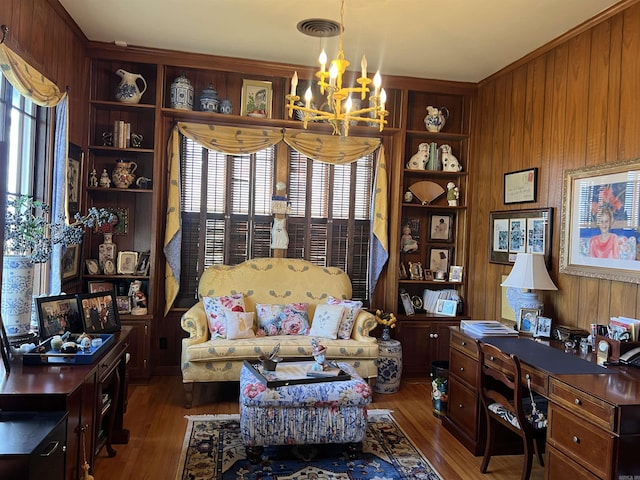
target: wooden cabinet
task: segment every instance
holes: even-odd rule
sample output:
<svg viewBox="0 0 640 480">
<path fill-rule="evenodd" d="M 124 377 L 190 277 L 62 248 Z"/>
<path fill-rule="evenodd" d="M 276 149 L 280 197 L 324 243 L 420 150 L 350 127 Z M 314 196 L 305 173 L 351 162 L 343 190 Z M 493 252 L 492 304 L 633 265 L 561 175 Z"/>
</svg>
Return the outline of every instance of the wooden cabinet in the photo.
<svg viewBox="0 0 640 480">
<path fill-rule="evenodd" d="M 130 356 L 127 369 L 128 374 L 133 383 L 140 379 L 145 379 L 150 377 L 150 364 L 149 360 L 150 354 L 150 343 L 151 319 L 135 320 L 124 319 L 121 323 L 131 328 L 131 332 L 129 337 L 130 349 Z"/>
<path fill-rule="evenodd" d="M 428 376 L 431 371 L 431 365 L 435 360 L 448 360 L 449 342 L 449 327 L 458 323 L 445 320 L 428 321 L 422 320 L 404 320 L 399 322 L 395 338 L 401 342 L 403 351 L 403 377 L 418 377 Z"/>
<path fill-rule="evenodd" d="M 91 73 L 88 154 L 84 167 L 86 206 L 109 209 L 118 216 L 118 222 L 113 228 L 112 240 L 117 250 L 113 265 L 106 266 L 101 263 L 99 272 L 84 272 L 83 277 L 85 289 L 90 291 L 93 282 L 98 283 L 100 289 L 112 284 L 117 296 L 129 297 L 131 282 L 138 281 L 144 294 L 147 313 L 142 315 L 132 315 L 124 309 L 119 313 L 123 323 L 134 326 L 139 323 L 147 335 L 151 319 L 157 310 L 157 284 L 154 280 L 158 251 L 157 205 L 158 191 L 157 187 L 162 177 L 157 168 L 155 133 L 156 127 L 156 102 L 157 64 L 132 62 L 108 58 L 94 58 L 91 62 Z M 123 103 L 116 100 L 116 90 L 122 79 L 115 72 L 120 69 L 138 74 L 144 78 L 147 87 L 138 104 Z M 136 341 L 131 353 L 139 362 L 130 374 L 133 380 L 145 380 L 149 378 L 149 344 Z M 84 259 L 99 259 L 104 238 L 101 232 L 95 230 L 85 236 Z M 125 167 L 134 177 L 129 185 L 118 185 L 114 180 L 114 169 Z M 121 264 L 125 253 L 131 258 L 131 252 L 136 252 L 138 260 L 146 256 L 146 263 L 134 266 L 133 271 Z M 105 174 L 111 185 L 105 186 L 100 180 Z M 132 306 L 137 306 L 137 300 L 131 297 Z M 92 180 L 92 171 L 98 178 Z"/>
</svg>

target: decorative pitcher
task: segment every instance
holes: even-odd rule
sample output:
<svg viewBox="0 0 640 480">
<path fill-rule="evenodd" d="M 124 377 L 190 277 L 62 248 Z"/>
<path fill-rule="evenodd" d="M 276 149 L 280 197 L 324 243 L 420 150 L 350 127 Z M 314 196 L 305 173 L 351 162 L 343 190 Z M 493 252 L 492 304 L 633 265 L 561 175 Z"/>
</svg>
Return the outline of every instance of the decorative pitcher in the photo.
<svg viewBox="0 0 640 480">
<path fill-rule="evenodd" d="M 426 106 L 427 115 L 424 119 L 425 124 L 426 128 L 429 132 L 440 132 L 449 116 L 449 112 L 447 108 L 443 107 L 439 108 L 431 106 Z"/>
<path fill-rule="evenodd" d="M 134 181 L 137 176 L 133 173 L 137 170 L 137 165 L 135 162 L 131 162 L 124 160 L 119 160 L 116 162 L 116 166 L 112 174 L 112 178 L 114 185 L 118 188 L 128 188 Z"/>
<path fill-rule="evenodd" d="M 123 103 L 138 104 L 147 87 L 145 79 L 139 74 L 128 72 L 122 69 L 118 69 L 115 73 L 122 78 L 121 82 L 116 90 L 116 99 Z M 143 85 L 142 91 L 140 91 L 137 82 L 139 79 Z"/>
</svg>

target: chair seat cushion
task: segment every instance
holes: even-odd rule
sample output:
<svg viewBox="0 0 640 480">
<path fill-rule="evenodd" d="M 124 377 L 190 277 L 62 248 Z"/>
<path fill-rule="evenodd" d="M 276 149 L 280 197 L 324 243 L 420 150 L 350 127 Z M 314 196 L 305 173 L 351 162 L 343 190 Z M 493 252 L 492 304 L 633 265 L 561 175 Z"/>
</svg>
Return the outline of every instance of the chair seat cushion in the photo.
<svg viewBox="0 0 640 480">
<path fill-rule="evenodd" d="M 489 410 L 520 430 L 520 424 L 514 412 L 509 409 L 514 407 L 506 408 L 502 403 L 495 402 L 487 406 Z M 532 417 L 532 407 L 531 400 L 527 395 L 522 402 L 525 413 L 534 428 L 542 428 L 546 427 L 546 423 Z M 543 397 L 538 395 L 534 395 L 534 399 L 536 406 L 536 410 L 541 413 L 546 417 L 548 406 L 548 401 Z"/>
</svg>

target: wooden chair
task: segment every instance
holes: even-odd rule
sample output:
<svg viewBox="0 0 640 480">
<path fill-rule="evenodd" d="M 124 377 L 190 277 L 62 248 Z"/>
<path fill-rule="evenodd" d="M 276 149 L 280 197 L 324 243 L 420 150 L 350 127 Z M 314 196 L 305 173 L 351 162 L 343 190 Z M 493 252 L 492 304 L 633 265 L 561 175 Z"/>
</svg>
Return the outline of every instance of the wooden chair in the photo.
<svg viewBox="0 0 640 480">
<path fill-rule="evenodd" d="M 527 417 L 531 412 L 531 402 L 527 386 L 522 386 L 520 361 L 517 356 L 503 352 L 499 348 L 487 343 L 478 342 L 479 362 L 480 395 L 484 411 L 486 416 L 487 430 L 485 451 L 480 469 L 481 473 L 486 473 L 489 462 L 496 449 L 496 431 L 504 427 L 522 438 L 525 461 L 522 472 L 521 480 L 528 480 L 531 472 L 534 450 L 542 466 L 546 427 L 535 428 Z M 541 397 L 535 401 L 539 409 L 546 411 L 545 406 L 541 405 L 545 400 Z"/>
</svg>

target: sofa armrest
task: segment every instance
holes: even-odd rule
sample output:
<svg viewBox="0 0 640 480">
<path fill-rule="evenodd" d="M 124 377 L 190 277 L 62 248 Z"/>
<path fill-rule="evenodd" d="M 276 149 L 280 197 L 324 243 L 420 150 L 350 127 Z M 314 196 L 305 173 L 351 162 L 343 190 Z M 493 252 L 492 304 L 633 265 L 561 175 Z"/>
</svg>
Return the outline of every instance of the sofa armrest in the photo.
<svg viewBox="0 0 640 480">
<path fill-rule="evenodd" d="M 378 339 L 369 335 L 370 331 L 374 329 L 378 325 L 373 314 L 364 310 L 361 310 L 356 318 L 356 319 L 352 333 L 352 339 L 364 342 L 375 343 Z"/>
<path fill-rule="evenodd" d="M 183 345 L 188 346 L 204 342 L 209 339 L 209 330 L 206 316 L 202 302 L 198 302 L 185 313 L 181 318 L 181 328 L 188 333 L 190 337 L 183 339 Z"/>
</svg>

